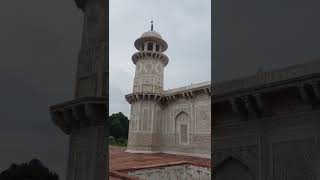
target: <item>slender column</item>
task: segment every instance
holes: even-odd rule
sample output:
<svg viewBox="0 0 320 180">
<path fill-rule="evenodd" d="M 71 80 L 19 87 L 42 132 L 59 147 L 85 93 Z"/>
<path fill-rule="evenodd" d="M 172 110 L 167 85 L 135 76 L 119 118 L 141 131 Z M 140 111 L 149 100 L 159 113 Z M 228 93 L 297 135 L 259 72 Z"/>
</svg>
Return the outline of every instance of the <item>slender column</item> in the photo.
<svg viewBox="0 0 320 180">
<path fill-rule="evenodd" d="M 308 100 L 310 100 L 304 88 L 304 84 L 298 84 L 298 87 L 300 95 L 303 101 L 307 102 L 307 103 L 311 102 Z"/>
<path fill-rule="evenodd" d="M 232 109 L 234 113 L 240 113 L 239 109 L 235 101 L 235 98 L 233 98 L 229 100 L 229 102 L 231 105 Z"/>
<path fill-rule="evenodd" d="M 247 96 L 240 98 L 244 101 L 246 110 L 250 112 L 253 112 L 253 110 L 251 102 L 249 101 L 249 97 L 247 94 Z"/>
<path fill-rule="evenodd" d="M 253 96 L 255 99 L 257 103 L 258 109 L 261 111 L 263 111 L 264 107 L 264 104 L 262 100 L 261 94 L 257 93 L 255 94 L 253 94 Z"/>
<path fill-rule="evenodd" d="M 313 90 L 315 94 L 315 96 L 318 98 L 316 99 L 320 99 L 320 89 L 318 83 L 316 81 L 312 81 L 314 82 L 311 82 L 312 88 L 313 86 Z"/>
</svg>

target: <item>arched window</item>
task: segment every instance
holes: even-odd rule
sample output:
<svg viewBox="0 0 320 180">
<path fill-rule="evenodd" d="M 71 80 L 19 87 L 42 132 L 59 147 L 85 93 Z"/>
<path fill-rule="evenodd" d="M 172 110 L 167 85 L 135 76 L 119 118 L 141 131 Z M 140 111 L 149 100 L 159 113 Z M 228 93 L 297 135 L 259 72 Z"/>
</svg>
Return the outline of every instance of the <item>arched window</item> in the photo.
<svg viewBox="0 0 320 180">
<path fill-rule="evenodd" d="M 181 124 L 180 127 L 180 143 L 183 144 L 188 144 L 188 125 L 186 124 Z"/>
<path fill-rule="evenodd" d="M 177 135 L 176 143 L 180 144 L 181 145 L 188 145 L 189 143 L 189 133 L 190 117 L 187 113 L 182 111 L 177 115 L 175 119 L 176 123 L 175 125 L 176 127 L 175 132 L 176 132 L 178 136 Z"/>
<path fill-rule="evenodd" d="M 147 50 L 150 51 L 154 50 L 153 49 L 153 43 L 151 42 L 149 42 L 147 46 Z"/>
<path fill-rule="evenodd" d="M 157 43 L 156 45 L 156 51 L 158 52 L 160 49 L 160 47 Z"/>
</svg>

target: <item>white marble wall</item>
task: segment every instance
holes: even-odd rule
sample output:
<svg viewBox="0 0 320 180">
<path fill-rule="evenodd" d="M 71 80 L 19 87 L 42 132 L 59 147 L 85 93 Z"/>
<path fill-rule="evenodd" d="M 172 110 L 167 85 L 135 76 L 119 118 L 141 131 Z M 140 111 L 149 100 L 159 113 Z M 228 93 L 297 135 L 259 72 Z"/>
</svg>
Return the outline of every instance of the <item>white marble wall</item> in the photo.
<svg viewBox="0 0 320 180">
<path fill-rule="evenodd" d="M 136 64 L 136 69 L 134 81 L 133 92 L 144 92 L 161 93 L 163 89 L 163 79 L 164 65 L 160 60 L 152 58 L 143 58 L 138 60 Z"/>
<path fill-rule="evenodd" d="M 192 99 L 180 99 L 172 103 L 171 103 L 162 110 L 163 117 L 161 119 L 160 133 L 161 135 L 160 142 L 162 151 L 170 153 L 183 153 L 201 155 L 205 156 L 210 156 L 210 152 L 211 122 L 211 101 L 210 96 L 203 94 L 204 95 L 199 95 Z M 187 143 L 181 142 L 181 136 L 185 136 L 180 132 L 181 125 L 188 125 L 188 137 Z"/>
<path fill-rule="evenodd" d="M 134 171 L 127 173 L 130 175 L 136 176 L 142 179 L 149 180 L 164 180 L 162 179 L 171 180 L 175 180 L 179 179 L 188 180 L 200 180 L 198 179 L 205 180 L 209 180 L 211 175 L 211 173 L 210 168 L 205 167 L 193 166 L 195 165 L 182 164 L 184 165 L 168 166 L 159 168 L 145 169 Z"/>
</svg>

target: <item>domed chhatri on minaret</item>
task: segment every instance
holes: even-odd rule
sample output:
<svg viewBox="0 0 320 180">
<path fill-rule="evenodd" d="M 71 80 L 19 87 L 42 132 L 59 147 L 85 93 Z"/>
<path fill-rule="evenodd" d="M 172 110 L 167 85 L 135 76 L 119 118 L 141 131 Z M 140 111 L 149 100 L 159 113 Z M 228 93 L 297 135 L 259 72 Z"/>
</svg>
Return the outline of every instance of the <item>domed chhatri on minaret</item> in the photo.
<svg viewBox="0 0 320 180">
<path fill-rule="evenodd" d="M 164 52 L 168 47 L 168 46 L 165 40 L 163 40 L 161 34 L 157 32 L 152 30 L 145 32 L 141 35 L 141 37 L 136 40 L 134 44 L 137 49 L 141 51 L 147 50 L 149 49 L 145 49 L 148 47 L 147 42 L 150 41 L 154 42 L 156 46 L 153 50 L 157 51 L 158 52 Z M 151 49 L 148 51 L 152 51 Z"/>
<path fill-rule="evenodd" d="M 132 60 L 136 67 L 133 86 L 133 93 L 126 95 L 126 99 L 131 105 L 131 112 L 129 126 L 129 130 L 127 152 L 134 153 L 152 153 L 161 152 L 197 156 L 206 157 L 210 157 L 210 93 L 210 81 L 202 83 L 170 90 L 164 91 L 163 87 L 164 81 L 164 69 L 170 60 L 164 53 L 168 47 L 167 43 L 158 32 L 154 31 L 152 23 L 151 30 L 143 33 L 134 43 L 134 45 L 138 51 L 132 55 Z"/>
<path fill-rule="evenodd" d="M 151 30 L 143 33 L 140 38 L 137 39 L 134 44 L 137 50 L 138 49 L 140 51 L 149 51 L 164 52 L 168 47 L 167 43 L 163 40 L 161 34 L 153 30 L 153 21 L 151 21 Z M 148 44 L 150 42 L 155 44 L 148 46 Z"/>
</svg>

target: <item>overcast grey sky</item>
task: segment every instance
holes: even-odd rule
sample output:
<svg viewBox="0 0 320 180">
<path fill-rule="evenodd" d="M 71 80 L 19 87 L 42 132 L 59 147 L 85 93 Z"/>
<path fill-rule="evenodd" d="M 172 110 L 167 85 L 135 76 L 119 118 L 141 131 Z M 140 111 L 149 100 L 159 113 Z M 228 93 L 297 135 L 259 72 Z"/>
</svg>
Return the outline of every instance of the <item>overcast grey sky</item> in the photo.
<svg viewBox="0 0 320 180">
<path fill-rule="evenodd" d="M 29 161 L 33 158 L 38 158 L 51 170 L 58 173 L 63 180 L 67 159 L 67 136 L 52 123 L 49 113 L 49 106 L 61 102 L 72 99 L 74 90 L 74 83 L 77 59 L 80 45 L 82 26 L 82 14 L 77 8 L 73 0 L 30 0 L 26 1 L 16 0 L 2 1 L 0 8 L 0 20 L 1 24 L 0 33 L 0 80 L 1 84 L 0 93 L 0 115 L 1 119 L 0 134 L 0 171 L 6 169 L 13 163 L 20 163 Z"/>
<path fill-rule="evenodd" d="M 109 26 L 110 34 L 110 75 L 109 79 L 110 89 L 110 113 L 122 112 L 127 115 L 130 110 L 130 106 L 124 99 L 125 94 L 131 93 L 132 89 L 135 67 L 131 59 L 132 54 L 137 51 L 134 47 L 133 42 L 144 32 L 150 30 L 150 21 L 154 20 L 154 30 L 161 34 L 168 44 L 168 49 L 165 53 L 169 58 L 169 64 L 165 67 L 164 82 L 165 89 L 178 87 L 210 80 L 211 74 L 211 0 L 152 0 L 110 0 L 110 21 Z"/>
<path fill-rule="evenodd" d="M 214 38 L 213 81 L 218 81 L 247 76 L 256 73 L 259 68 L 266 70 L 275 69 L 316 59 L 320 59 L 320 24 L 318 23 L 320 16 L 320 1 L 316 0 L 309 0 L 305 1 L 297 0 L 215 0 L 214 19 Z"/>
</svg>

